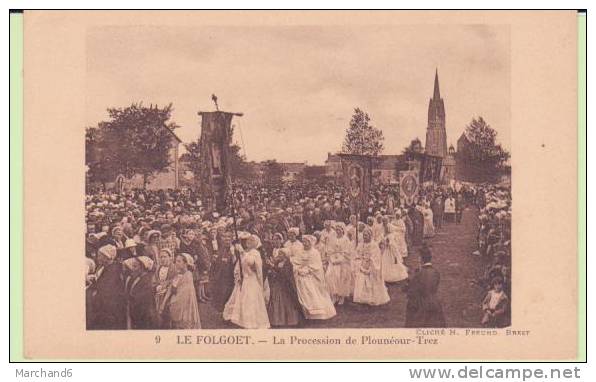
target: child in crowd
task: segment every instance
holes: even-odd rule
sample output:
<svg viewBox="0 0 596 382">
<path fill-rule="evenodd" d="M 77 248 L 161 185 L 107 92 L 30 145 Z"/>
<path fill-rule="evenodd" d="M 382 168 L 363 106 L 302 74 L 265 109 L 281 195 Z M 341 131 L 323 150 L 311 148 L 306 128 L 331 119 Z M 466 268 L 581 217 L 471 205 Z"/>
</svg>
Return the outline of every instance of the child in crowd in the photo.
<svg viewBox="0 0 596 382">
<path fill-rule="evenodd" d="M 482 303 L 482 309 L 484 313 L 481 323 L 484 327 L 504 327 L 508 325 L 509 317 L 509 299 L 503 289 L 503 279 L 499 277 L 495 277 L 491 283 L 492 289 L 488 291 Z"/>
</svg>

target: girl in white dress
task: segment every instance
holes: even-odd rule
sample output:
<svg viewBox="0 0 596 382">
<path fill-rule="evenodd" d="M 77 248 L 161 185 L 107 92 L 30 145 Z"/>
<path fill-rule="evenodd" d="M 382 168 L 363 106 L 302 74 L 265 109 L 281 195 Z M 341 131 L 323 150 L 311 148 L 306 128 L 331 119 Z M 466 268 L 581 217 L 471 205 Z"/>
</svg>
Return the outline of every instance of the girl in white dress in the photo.
<svg viewBox="0 0 596 382">
<path fill-rule="evenodd" d="M 294 278 L 299 302 L 301 306 L 306 319 L 312 319 L 323 320 L 331 318 L 336 315 L 336 311 L 330 296 L 326 288 L 323 268 L 319 252 L 314 247 L 316 239 L 312 236 L 308 235 L 303 235 L 303 244 L 304 250 L 292 259 L 294 274 Z"/>
<path fill-rule="evenodd" d="M 342 223 L 336 223 L 335 228 L 337 237 L 332 248 L 330 248 L 329 261 L 325 277 L 330 295 L 334 303 L 343 304 L 346 297 L 350 296 L 353 290 L 353 284 L 351 260 L 353 255 L 354 247 L 351 241 L 345 235 L 345 225 Z"/>
<path fill-rule="evenodd" d="M 388 218 L 384 216 L 383 221 L 384 233 L 385 235 L 383 239 L 380 243 L 380 249 L 382 261 L 382 272 L 383 280 L 388 283 L 397 282 L 408 278 L 408 272 L 407 267 L 403 264 L 402 255 L 399 248 L 397 232 L 396 227 L 389 223 Z"/>
<path fill-rule="evenodd" d="M 363 222 L 358 222 L 358 226 L 357 224 L 358 230 L 358 242 L 362 242 L 363 240 L 363 233 L 364 229 L 368 226 Z"/>
<path fill-rule="evenodd" d="M 322 261 L 323 259 L 323 251 L 324 247 L 321 241 L 321 231 L 315 231 L 312 236 L 315 238 L 316 242 L 316 243 L 314 246 L 314 247 L 319 253 Z"/>
<path fill-rule="evenodd" d="M 406 236 L 406 230 L 407 232 L 406 226 L 404 221 L 401 217 L 401 213 L 398 209 L 395 213 L 395 219 L 391 222 L 393 230 L 394 230 L 395 244 L 398 252 L 401 257 L 404 258 L 408 256 Z"/>
<path fill-rule="evenodd" d="M 286 253 L 291 258 L 296 255 L 302 252 L 303 246 L 301 242 L 297 238 L 300 232 L 299 228 L 295 227 L 288 228 L 288 239 L 284 245 L 287 250 Z"/>
<path fill-rule="evenodd" d="M 424 217 L 423 233 L 424 237 L 425 238 L 429 238 L 434 237 L 435 233 L 434 225 L 433 220 L 433 214 L 432 210 L 428 204 L 424 203 L 421 207 L 421 211 Z"/>
<path fill-rule="evenodd" d="M 357 216 L 355 215 L 350 215 L 349 219 L 349 223 L 346 228 L 346 234 L 349 240 L 356 246 L 358 231 L 358 223 Z"/>
<path fill-rule="evenodd" d="M 234 272 L 235 280 L 235 285 L 231 295 L 224 308 L 223 316 L 224 320 L 228 320 L 237 325 L 244 328 L 254 329 L 269 328 L 270 324 L 268 317 L 263 288 L 262 262 L 260 254 L 257 249 L 258 245 L 260 241 L 257 236 L 251 235 L 247 242 L 247 248 L 246 252 L 239 244 L 236 248 L 241 253 L 240 258 L 240 262 L 236 264 Z M 242 281 L 240 275 L 240 267 L 242 267 Z"/>
<path fill-rule="evenodd" d="M 381 241 L 384 235 L 384 230 L 382 220 L 382 214 L 378 212 L 375 216 L 373 225 L 372 226 L 372 232 L 373 236 L 372 240 L 377 242 Z"/>
<path fill-rule="evenodd" d="M 328 260 L 329 256 L 337 238 L 335 230 L 333 228 L 333 221 L 327 219 L 324 223 L 324 228 L 320 235 L 319 242 L 319 246 L 321 255 L 321 259 L 325 268 L 326 268 L 328 264 Z"/>
<path fill-rule="evenodd" d="M 376 306 L 388 303 L 390 300 L 387 289 L 384 283 L 382 273 L 382 262 L 381 255 L 378 244 L 372 240 L 372 231 L 367 228 L 363 234 L 363 242 L 359 243 L 357 251 L 361 260 L 360 265 L 355 276 L 355 286 L 353 294 L 353 302 Z"/>
</svg>

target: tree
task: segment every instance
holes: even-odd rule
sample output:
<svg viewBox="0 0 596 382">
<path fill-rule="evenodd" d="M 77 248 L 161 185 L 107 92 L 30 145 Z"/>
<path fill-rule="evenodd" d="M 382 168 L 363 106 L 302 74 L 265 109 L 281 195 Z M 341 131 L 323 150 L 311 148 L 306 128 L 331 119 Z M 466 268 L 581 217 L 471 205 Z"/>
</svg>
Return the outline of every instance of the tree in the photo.
<svg viewBox="0 0 596 382">
<path fill-rule="evenodd" d="M 85 137 L 85 161 L 87 168 L 87 181 L 101 183 L 105 187 L 106 183 L 114 179 L 118 173 L 115 163 L 109 155 L 105 153 L 102 144 L 103 142 L 102 131 L 95 127 L 87 127 Z"/>
<path fill-rule="evenodd" d="M 134 103 L 130 106 L 123 108 L 111 108 L 107 110 L 110 120 L 99 122 L 97 127 L 87 129 L 86 139 L 88 167 L 97 169 L 91 172 L 97 182 L 106 177 L 113 177 L 117 174 L 123 174 L 129 178 L 136 174 L 142 174 L 145 188 L 149 179 L 157 172 L 165 171 L 170 164 L 170 153 L 175 139 L 172 133 L 179 126 L 170 120 L 173 109 L 172 104 L 162 108 L 152 105 L 148 107 Z"/>
<path fill-rule="evenodd" d="M 281 183 L 283 174 L 283 169 L 281 165 L 275 160 L 267 160 L 264 164 L 264 179 L 266 184 L 277 184 Z"/>
<path fill-rule="evenodd" d="M 402 154 L 407 155 L 413 153 L 421 153 L 422 151 L 422 144 L 419 138 L 417 137 L 411 141 L 409 145 L 402 150 Z"/>
<path fill-rule="evenodd" d="M 236 144 L 232 144 L 229 151 L 230 157 L 230 168 L 232 180 L 252 180 L 255 174 L 251 165 L 246 162 L 246 157 L 240 154 L 241 147 Z M 186 144 L 185 147 L 187 152 L 181 155 L 180 160 L 188 163 L 191 171 L 193 172 L 194 177 L 197 181 L 200 179 L 201 169 L 201 158 L 200 154 L 201 148 L 201 142 L 200 137 L 196 141 Z"/>
<path fill-rule="evenodd" d="M 240 154 L 241 147 L 235 143 L 230 146 L 230 151 L 231 159 L 230 157 L 231 176 L 235 179 L 241 180 L 250 181 L 254 180 L 255 175 L 254 168 L 246 160 L 245 155 Z"/>
<path fill-rule="evenodd" d="M 358 108 L 355 108 L 349 127 L 346 132 L 341 152 L 349 154 L 370 155 L 376 156 L 383 151 L 383 145 L 384 137 L 382 131 L 374 127 L 370 123 L 370 119 L 369 115 Z"/>
<path fill-rule="evenodd" d="M 476 167 L 480 168 L 486 173 L 493 174 L 505 168 L 510 156 L 509 152 L 496 142 L 497 133 L 481 116 L 477 119 L 474 118 L 466 128 L 465 135 L 470 143 L 469 148 L 463 152 L 457 154 L 464 155 L 463 160 L 469 163 L 473 163 Z"/>
<path fill-rule="evenodd" d="M 198 140 L 184 145 L 186 150 L 187 151 L 180 156 L 180 161 L 187 163 L 189 168 L 193 174 L 195 183 L 197 183 L 200 178 L 201 170 L 200 147 L 200 137 Z"/>
</svg>

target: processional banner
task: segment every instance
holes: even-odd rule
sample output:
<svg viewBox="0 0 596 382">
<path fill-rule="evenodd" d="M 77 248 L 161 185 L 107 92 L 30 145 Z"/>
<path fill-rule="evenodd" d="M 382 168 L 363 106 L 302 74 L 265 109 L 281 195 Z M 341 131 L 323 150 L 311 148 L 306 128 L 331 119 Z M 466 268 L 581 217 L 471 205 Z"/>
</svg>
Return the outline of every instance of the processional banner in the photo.
<svg viewBox="0 0 596 382">
<path fill-rule="evenodd" d="M 216 111 L 214 112 L 199 112 L 202 118 L 201 127 L 201 140 L 200 153 L 201 167 L 200 186 L 203 197 L 203 201 L 208 209 L 222 211 L 226 206 L 226 198 L 231 188 L 230 159 L 229 153 L 232 136 L 232 130 L 231 123 L 234 113 Z"/>
<path fill-rule="evenodd" d="M 340 158 L 343 175 L 343 181 L 348 194 L 350 206 L 352 213 L 357 213 L 363 210 L 367 206 L 372 180 L 372 173 L 373 157 L 364 155 L 346 154 L 339 154 Z"/>
<path fill-rule="evenodd" d="M 401 202 L 402 200 L 402 205 L 412 205 L 418 195 L 419 191 L 419 176 L 418 171 L 411 170 L 409 171 L 400 171 L 399 175 L 400 183 L 399 181 L 400 197 Z"/>
</svg>

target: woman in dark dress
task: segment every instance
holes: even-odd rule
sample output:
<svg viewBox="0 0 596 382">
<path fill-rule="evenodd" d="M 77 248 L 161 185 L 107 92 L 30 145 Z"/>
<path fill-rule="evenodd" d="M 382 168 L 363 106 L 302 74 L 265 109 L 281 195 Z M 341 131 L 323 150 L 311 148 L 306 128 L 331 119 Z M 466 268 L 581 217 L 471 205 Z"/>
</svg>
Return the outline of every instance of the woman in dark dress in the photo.
<svg viewBox="0 0 596 382">
<path fill-rule="evenodd" d="M 422 213 L 416 208 L 412 206 L 409 211 L 409 215 L 411 219 L 413 224 L 413 228 L 412 243 L 414 246 L 418 246 L 422 244 L 423 237 L 424 217 Z"/>
<path fill-rule="evenodd" d="M 151 272 L 153 268 L 153 260 L 146 256 L 128 258 L 123 262 L 128 274 L 125 280 L 124 288 L 127 304 L 127 329 L 152 329 L 157 328 L 155 297 L 152 284 L 153 276 Z"/>
<path fill-rule="evenodd" d="M 232 232 L 226 232 L 222 235 L 221 244 L 218 248 L 216 257 L 212 269 L 212 275 L 210 278 L 211 294 L 210 292 L 212 305 L 218 312 L 223 312 L 224 307 L 230 296 L 234 288 L 234 268 L 236 260 L 232 248 Z"/>
<path fill-rule="evenodd" d="M 402 214 L 406 228 L 406 232 L 405 237 L 407 247 L 408 255 L 412 253 L 413 251 L 413 238 L 414 226 L 411 218 L 408 213 L 406 209 L 402 210 Z"/>
<path fill-rule="evenodd" d="M 301 316 L 300 305 L 298 301 L 294 280 L 293 271 L 293 267 L 287 255 L 282 249 L 283 237 L 280 233 L 275 233 L 273 241 L 273 247 L 271 253 L 267 258 L 268 268 L 267 266 L 270 293 L 270 297 L 267 308 L 270 324 L 275 327 L 282 327 L 295 326 L 299 324 Z"/>
<path fill-rule="evenodd" d="M 94 273 L 95 271 L 96 265 L 93 259 L 87 257 L 85 258 L 86 280 L 85 284 L 86 288 L 86 329 L 89 330 L 95 329 L 94 325 L 95 323 L 95 314 L 93 310 L 93 305 L 94 299 L 96 292 L 94 283 L 95 281 L 95 277 Z"/>
<path fill-rule="evenodd" d="M 115 246 L 108 244 L 99 248 L 98 253 L 98 268 L 95 274 L 95 295 L 93 299 L 93 310 L 95 314 L 95 321 L 92 326 L 96 329 L 103 329 L 107 330 L 122 329 L 126 329 L 126 303 L 124 297 L 124 288 L 122 278 L 122 268 L 121 263 L 116 262 L 117 250 Z"/>
</svg>

